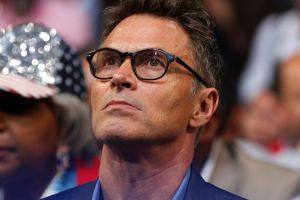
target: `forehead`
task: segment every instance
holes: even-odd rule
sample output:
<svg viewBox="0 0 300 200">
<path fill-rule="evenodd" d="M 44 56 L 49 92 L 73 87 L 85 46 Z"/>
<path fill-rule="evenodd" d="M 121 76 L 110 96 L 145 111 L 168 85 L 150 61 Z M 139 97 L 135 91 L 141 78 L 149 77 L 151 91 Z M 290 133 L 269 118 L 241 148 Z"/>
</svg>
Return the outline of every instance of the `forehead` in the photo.
<svg viewBox="0 0 300 200">
<path fill-rule="evenodd" d="M 160 48 L 170 52 L 171 53 L 185 52 L 186 53 L 190 52 L 190 40 L 187 33 L 183 29 L 178 22 L 167 18 L 163 18 L 145 14 L 139 14 L 130 16 L 121 21 L 112 31 L 108 36 L 102 45 L 103 46 L 108 47 L 115 48 L 121 51 L 136 51 L 141 49 L 150 48 Z"/>
</svg>

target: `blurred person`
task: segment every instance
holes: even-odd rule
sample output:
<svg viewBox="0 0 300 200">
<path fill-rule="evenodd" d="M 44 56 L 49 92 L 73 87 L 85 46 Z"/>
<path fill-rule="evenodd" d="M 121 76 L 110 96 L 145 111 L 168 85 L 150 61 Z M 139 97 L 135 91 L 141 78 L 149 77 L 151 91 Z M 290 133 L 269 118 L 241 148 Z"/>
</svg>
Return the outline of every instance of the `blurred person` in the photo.
<svg viewBox="0 0 300 200">
<path fill-rule="evenodd" d="M 198 131 L 209 121 L 218 104 L 218 93 L 217 89 L 221 67 L 216 42 L 211 29 L 211 21 L 199 2 L 192 0 L 125 0 L 106 10 L 103 38 L 100 48 L 88 54 L 87 58 L 90 64 L 91 72 L 95 78 L 91 84 L 91 98 L 93 127 L 96 138 L 103 143 L 99 180 L 95 182 L 63 192 L 46 199 L 174 199 L 243 199 L 205 182 L 191 165 Z"/>
<path fill-rule="evenodd" d="M 280 14 L 273 14 L 266 17 L 260 24 L 257 29 L 253 40 L 251 46 L 250 52 L 243 72 L 240 79 L 239 96 L 240 101 L 247 103 L 251 103 L 253 99 L 257 98 L 259 95 L 270 87 L 272 83 L 272 76 L 274 71 L 274 67 L 278 62 L 286 59 L 294 53 L 300 50 L 300 44 L 299 40 L 300 34 L 300 0 L 292 0 L 294 7 L 287 11 Z"/>
<path fill-rule="evenodd" d="M 226 65 L 228 62 L 229 68 L 233 70 L 232 75 L 236 79 L 240 76 L 246 61 L 252 37 L 255 30 L 260 21 L 266 16 L 271 13 L 282 11 L 288 9 L 286 4 L 288 0 L 254 0 L 250 1 L 246 0 L 201 0 L 208 11 L 212 16 L 216 22 L 216 25 L 215 29 L 217 38 L 221 53 L 223 55 Z"/>
<path fill-rule="evenodd" d="M 263 21 L 256 34 L 246 69 L 238 85 L 239 89 L 238 95 L 241 105 L 231 113 L 229 123 L 226 128 L 223 136 L 212 143 L 211 151 L 202 168 L 202 175 L 207 181 L 224 189 L 251 199 L 275 199 L 282 200 L 289 199 L 299 193 L 299 156 L 290 145 L 287 145 L 285 140 L 281 137 L 288 134 L 285 125 L 290 124 L 285 122 L 286 116 L 285 107 L 282 102 L 278 97 L 278 93 L 272 89 L 273 75 L 277 62 L 284 60 L 296 51 L 298 51 L 299 18 L 298 9 L 299 2 L 294 1 L 295 8 L 281 15 L 271 15 Z M 295 123 L 296 118 L 290 121 Z M 257 188 L 265 188 L 258 191 Z"/>
<path fill-rule="evenodd" d="M 280 135 L 283 129 L 283 123 L 284 118 L 283 109 L 280 104 L 275 94 L 270 90 L 266 91 L 256 98 L 253 104 L 247 105 L 242 105 L 240 108 L 240 128 L 239 132 L 241 137 L 263 146 L 267 147 L 273 143 Z"/>
<path fill-rule="evenodd" d="M 220 51 L 224 61 L 224 79 L 221 92 L 225 90 L 227 91 L 222 94 L 221 100 L 225 99 L 222 107 L 229 109 L 224 113 L 227 117 L 217 116 L 215 119 L 221 124 L 225 124 L 229 115 L 231 115 L 231 108 L 234 113 L 236 109 L 234 107 L 237 102 L 237 95 L 238 81 L 241 71 L 242 71 L 248 50 L 250 41 L 254 30 L 258 23 L 265 15 L 281 8 L 283 3 L 278 2 L 281 0 L 270 0 L 262 1 L 256 0 L 252 1 L 242 0 L 201 0 L 208 11 L 216 21 L 216 25 L 214 29 Z"/>
<path fill-rule="evenodd" d="M 267 199 L 278 200 L 286 200 L 299 193 L 300 179 L 300 175 L 296 168 L 288 166 L 288 162 L 296 156 L 290 150 L 284 149 L 281 143 L 280 135 L 284 129 L 284 112 L 275 95 L 269 91 L 262 95 L 252 107 L 246 107 L 233 111 L 229 117 L 227 126 L 225 127 L 223 135 L 217 138 L 214 138 L 209 155 L 201 169 L 201 174 L 205 180 L 226 190 L 240 195 L 250 199 L 263 200 Z"/>
<path fill-rule="evenodd" d="M 293 149 L 286 142 L 283 138 L 286 134 L 286 109 L 278 97 L 278 93 L 271 88 L 265 91 L 260 95 L 250 104 L 242 104 L 239 108 L 239 116 L 236 133 L 237 135 L 237 143 L 247 154 L 255 159 L 271 163 L 272 164 L 288 168 L 292 170 L 299 171 L 300 167 L 300 160 L 298 160 Z"/>
<path fill-rule="evenodd" d="M 299 126 L 300 118 L 300 100 L 299 102 L 300 89 L 299 84 L 300 86 L 300 66 L 299 68 L 300 60 L 300 52 L 296 53 L 280 63 L 280 64 L 276 69 L 275 78 L 275 82 L 278 84 L 274 87 L 278 90 L 278 98 L 284 109 L 285 113 L 285 130 L 284 128 L 285 133 L 283 136 L 287 144 L 297 152 L 298 152 L 298 159 L 300 163 L 300 124 Z M 297 160 L 297 157 L 293 158 Z M 300 170 L 300 164 L 299 166 L 299 172 Z"/>
<path fill-rule="evenodd" d="M 290 199 L 295 195 L 300 193 L 299 189 L 300 179 L 299 173 L 300 165 L 300 154 L 297 146 L 300 131 L 299 126 L 298 100 L 300 88 L 298 83 L 300 79 L 299 74 L 300 55 L 299 53 L 282 62 L 277 67 L 273 67 L 275 71 L 272 82 L 272 87 L 262 93 L 250 104 L 241 105 L 238 112 L 235 113 L 235 128 L 231 129 L 231 134 L 236 135 L 229 141 L 225 136 L 215 141 L 212 146 L 212 149 L 206 162 L 201 171 L 203 177 L 208 181 L 226 190 L 233 192 L 251 199 L 276 199 L 281 200 Z M 257 190 L 257 188 L 265 188 L 262 190 Z"/>
<path fill-rule="evenodd" d="M 266 89 L 258 94 L 257 97 L 246 102 L 241 106 L 243 111 L 241 114 L 241 131 L 240 131 L 247 140 L 259 144 L 258 146 L 251 148 L 252 145 L 246 145 L 249 153 L 258 158 L 264 160 L 290 168 L 294 170 L 300 171 L 300 154 L 297 147 L 300 138 L 299 117 L 297 101 L 299 88 L 297 82 L 298 75 L 297 66 L 299 63 L 299 51 L 292 54 L 286 58 L 278 59 L 273 69 L 270 89 Z M 273 135 L 277 137 L 272 137 Z"/>
<path fill-rule="evenodd" d="M 92 134 L 89 109 L 85 101 L 86 97 L 85 83 L 81 69 L 79 56 L 68 44 L 64 42 L 54 29 L 50 29 L 36 23 L 27 23 L 1 30 L 0 39 L 0 160 L 0 199 L 9 200 L 38 200 L 43 194 L 45 196 L 76 186 L 83 179 L 89 181 L 97 176 L 98 165 L 95 156 L 98 152 Z M 94 172 L 93 166 L 97 165 Z M 86 173 L 87 168 L 91 171 Z"/>
<path fill-rule="evenodd" d="M 286 114 L 285 129 L 284 140 L 285 138 L 287 148 L 293 149 L 294 155 L 288 162 L 298 166 L 298 171 L 300 171 L 300 136 L 300 128 L 299 124 L 300 120 L 300 100 L 299 102 L 300 88 L 299 86 L 300 82 L 300 52 L 297 52 L 285 60 L 280 63 L 276 69 L 275 76 L 275 88 L 278 92 L 278 97 L 285 110 Z M 298 190 L 298 194 L 293 197 L 292 200 L 300 200 L 300 193 Z"/>
<path fill-rule="evenodd" d="M 283 128 L 283 116 L 282 109 L 273 91 L 267 91 L 257 99 L 255 104 L 250 106 L 238 106 L 236 101 L 232 86 L 235 80 L 230 79 L 230 71 L 225 71 L 226 76 L 221 87 L 220 104 L 216 112 L 204 130 L 200 135 L 200 144 L 199 151 L 205 151 L 198 154 L 200 171 L 205 162 L 212 146 L 213 142 L 221 138 L 230 141 L 238 138 L 241 141 L 249 141 L 249 143 L 256 144 L 264 149 L 268 149 L 263 151 L 266 155 L 270 154 L 270 158 L 277 150 L 277 142 L 280 134 Z"/>
<path fill-rule="evenodd" d="M 204 165 L 201 171 L 201 174 L 205 180 L 223 189 L 237 194 L 243 196 L 248 199 L 265 200 L 265 199 L 280 200 L 284 200 L 289 199 L 299 193 L 300 181 L 300 176 L 298 171 L 262 159 L 258 159 L 250 154 L 248 153 L 248 149 L 235 139 L 233 140 L 227 140 L 227 138 L 222 137 L 213 143 L 209 156 Z"/>
</svg>

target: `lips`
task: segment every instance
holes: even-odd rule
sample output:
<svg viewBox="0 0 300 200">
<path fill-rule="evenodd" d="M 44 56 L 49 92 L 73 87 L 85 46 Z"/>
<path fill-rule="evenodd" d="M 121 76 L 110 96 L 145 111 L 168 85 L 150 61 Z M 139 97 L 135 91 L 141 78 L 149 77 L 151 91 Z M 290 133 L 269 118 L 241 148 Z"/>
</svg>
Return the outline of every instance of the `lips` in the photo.
<svg viewBox="0 0 300 200">
<path fill-rule="evenodd" d="M 11 153 L 15 153 L 16 152 L 16 148 L 12 147 L 0 147 L 0 158 L 5 156 Z"/>
<path fill-rule="evenodd" d="M 140 109 L 135 106 L 131 104 L 126 101 L 120 100 L 112 100 L 108 103 L 107 103 L 105 107 L 104 108 L 104 109 L 112 107 L 126 107 L 134 109 L 138 109 L 138 110 Z"/>
</svg>

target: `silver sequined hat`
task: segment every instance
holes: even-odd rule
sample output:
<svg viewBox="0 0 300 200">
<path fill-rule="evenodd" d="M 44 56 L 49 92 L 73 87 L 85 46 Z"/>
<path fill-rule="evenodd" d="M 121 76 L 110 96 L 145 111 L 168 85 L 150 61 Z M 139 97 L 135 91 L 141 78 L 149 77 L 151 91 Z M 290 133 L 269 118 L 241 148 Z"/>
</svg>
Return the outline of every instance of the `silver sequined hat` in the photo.
<svg viewBox="0 0 300 200">
<path fill-rule="evenodd" d="M 66 44 L 58 34 L 55 29 L 49 29 L 42 25 L 29 22 L 13 27 L 8 27 L 0 31 L 0 89 L 9 92 L 17 94 L 27 98 L 33 98 L 38 99 L 52 96 L 59 92 L 67 92 L 75 95 L 82 99 L 86 98 L 86 92 L 85 83 L 82 71 L 80 58 L 76 51 Z"/>
</svg>

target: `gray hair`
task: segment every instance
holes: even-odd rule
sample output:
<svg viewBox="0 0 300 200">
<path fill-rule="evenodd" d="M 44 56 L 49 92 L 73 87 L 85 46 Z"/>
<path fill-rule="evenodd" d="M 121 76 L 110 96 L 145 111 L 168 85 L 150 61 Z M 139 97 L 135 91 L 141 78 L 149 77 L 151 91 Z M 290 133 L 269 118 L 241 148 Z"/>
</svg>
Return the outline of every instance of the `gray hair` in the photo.
<svg viewBox="0 0 300 200">
<path fill-rule="evenodd" d="M 81 100 L 73 95 L 66 93 L 61 93 L 52 97 L 55 111 L 59 121 L 60 129 L 60 144 L 65 144 L 69 146 L 71 155 L 75 156 L 83 152 L 88 152 L 94 154 L 98 152 L 97 144 L 93 134 L 91 122 L 91 116 L 89 107 L 87 103 Z"/>
</svg>

